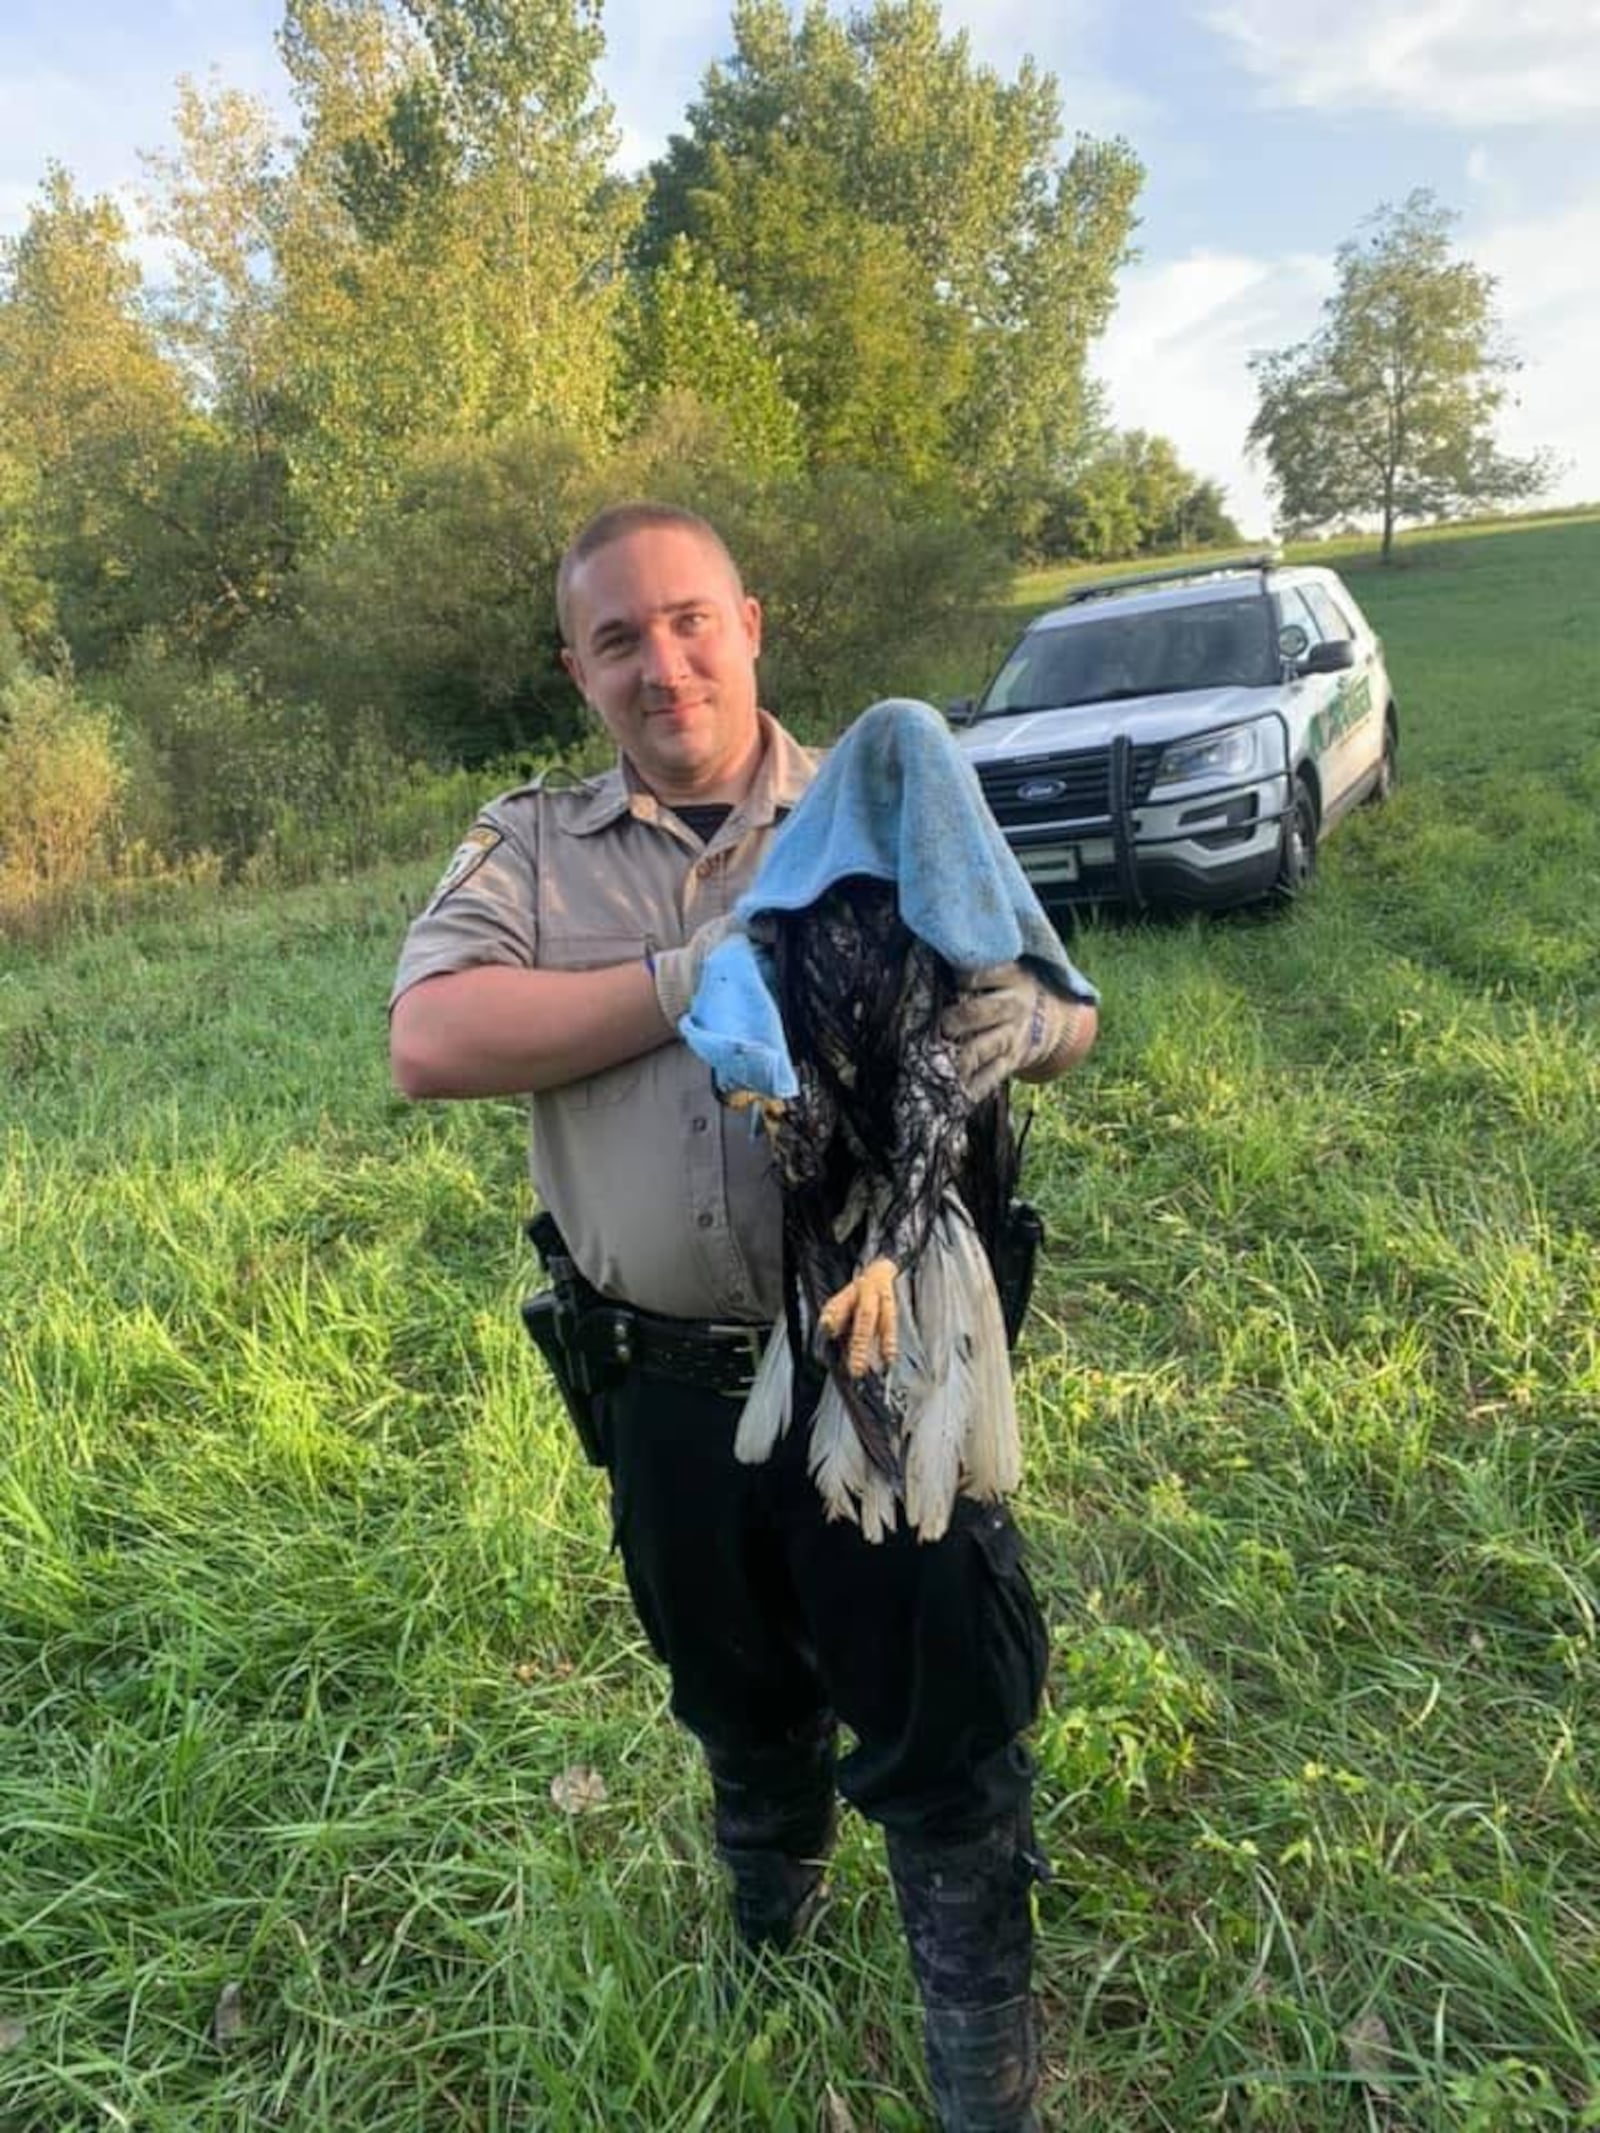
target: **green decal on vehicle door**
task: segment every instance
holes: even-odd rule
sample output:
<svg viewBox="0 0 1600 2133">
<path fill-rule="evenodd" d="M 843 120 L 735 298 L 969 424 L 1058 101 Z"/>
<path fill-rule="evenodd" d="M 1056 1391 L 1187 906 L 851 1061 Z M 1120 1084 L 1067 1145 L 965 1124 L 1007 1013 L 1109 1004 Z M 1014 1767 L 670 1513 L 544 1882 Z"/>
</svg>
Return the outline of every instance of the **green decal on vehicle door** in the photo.
<svg viewBox="0 0 1600 2133">
<path fill-rule="evenodd" d="M 1342 687 L 1335 708 L 1337 722 L 1336 731 L 1340 736 L 1351 730 L 1365 718 L 1371 706 L 1371 686 L 1369 677 L 1363 675 Z"/>
<path fill-rule="evenodd" d="M 1349 732 L 1365 718 L 1371 707 L 1370 677 L 1362 676 L 1352 681 L 1341 681 L 1331 704 L 1314 716 L 1309 726 L 1309 740 L 1313 754 L 1320 758 L 1332 744 Z"/>
</svg>

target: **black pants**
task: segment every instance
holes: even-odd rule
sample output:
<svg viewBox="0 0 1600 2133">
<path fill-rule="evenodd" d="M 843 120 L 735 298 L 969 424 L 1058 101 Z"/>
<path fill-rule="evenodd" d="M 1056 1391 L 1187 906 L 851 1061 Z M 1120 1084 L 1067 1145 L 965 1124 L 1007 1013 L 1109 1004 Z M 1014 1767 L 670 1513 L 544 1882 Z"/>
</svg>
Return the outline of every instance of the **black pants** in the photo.
<svg viewBox="0 0 1600 2133">
<path fill-rule="evenodd" d="M 1027 1804 L 1032 1764 L 1018 1737 L 1035 1716 L 1048 1657 L 1046 1635 L 1008 1511 L 962 1499 L 944 1538 L 926 1544 L 905 1530 L 871 1545 L 853 1523 L 827 1521 L 806 1463 L 810 1420 L 798 1419 L 766 1464 L 741 1466 L 731 1452 L 741 1401 L 656 1378 L 635 1377 L 603 1397 L 600 1416 L 612 1482 L 615 1530 L 634 1602 L 652 1646 L 671 1671 L 673 1713 L 701 1740 L 714 1774 L 759 1779 L 838 1720 L 856 1737 L 839 1768 L 839 1790 L 861 1812 L 896 1833 L 957 1842 Z"/>
</svg>

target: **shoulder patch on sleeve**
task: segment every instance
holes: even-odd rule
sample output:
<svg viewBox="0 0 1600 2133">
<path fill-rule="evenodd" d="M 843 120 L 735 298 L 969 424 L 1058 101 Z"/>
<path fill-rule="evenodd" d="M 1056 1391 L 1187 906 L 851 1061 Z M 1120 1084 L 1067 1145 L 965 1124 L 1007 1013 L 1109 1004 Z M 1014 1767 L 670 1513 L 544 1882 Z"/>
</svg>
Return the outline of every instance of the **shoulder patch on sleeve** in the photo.
<svg viewBox="0 0 1600 2133">
<path fill-rule="evenodd" d="M 474 826 L 452 856 L 426 907 L 426 912 L 431 913 L 455 890 L 470 878 L 504 840 L 504 833 L 491 824 L 481 823 Z"/>
</svg>

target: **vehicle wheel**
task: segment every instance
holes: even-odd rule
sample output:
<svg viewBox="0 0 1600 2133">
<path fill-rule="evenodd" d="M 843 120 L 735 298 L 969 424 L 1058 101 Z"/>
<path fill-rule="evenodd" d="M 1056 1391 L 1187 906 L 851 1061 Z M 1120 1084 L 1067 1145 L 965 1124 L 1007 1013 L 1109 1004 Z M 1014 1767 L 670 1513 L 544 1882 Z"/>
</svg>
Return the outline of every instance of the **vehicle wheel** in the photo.
<svg viewBox="0 0 1600 2133">
<path fill-rule="evenodd" d="M 1275 892 L 1280 901 L 1292 901 L 1303 893 L 1313 878 L 1316 864 L 1317 814 L 1311 788 L 1303 778 L 1295 778 L 1292 808 L 1282 824 L 1282 838 Z"/>
<path fill-rule="evenodd" d="M 1398 742 L 1396 725 L 1392 716 L 1386 716 L 1385 723 L 1384 744 L 1376 779 L 1369 795 L 1367 805 L 1378 806 L 1384 804 L 1392 794 L 1398 774 Z"/>
</svg>

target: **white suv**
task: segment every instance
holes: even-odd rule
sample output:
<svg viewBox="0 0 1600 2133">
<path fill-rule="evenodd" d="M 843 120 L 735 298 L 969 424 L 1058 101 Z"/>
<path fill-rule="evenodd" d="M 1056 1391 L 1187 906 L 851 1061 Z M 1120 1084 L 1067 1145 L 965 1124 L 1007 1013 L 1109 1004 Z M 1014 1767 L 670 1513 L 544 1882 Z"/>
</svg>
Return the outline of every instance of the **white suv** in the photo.
<svg viewBox="0 0 1600 2133">
<path fill-rule="evenodd" d="M 1219 907 L 1300 891 L 1312 875 L 1319 840 L 1359 800 L 1385 798 L 1395 778 L 1399 723 L 1380 644 L 1340 579 L 1325 567 L 1284 567 L 1269 555 L 1090 582 L 1028 628 L 982 696 L 949 708 L 999 824 L 1043 902 L 1179 903 Z"/>
</svg>

